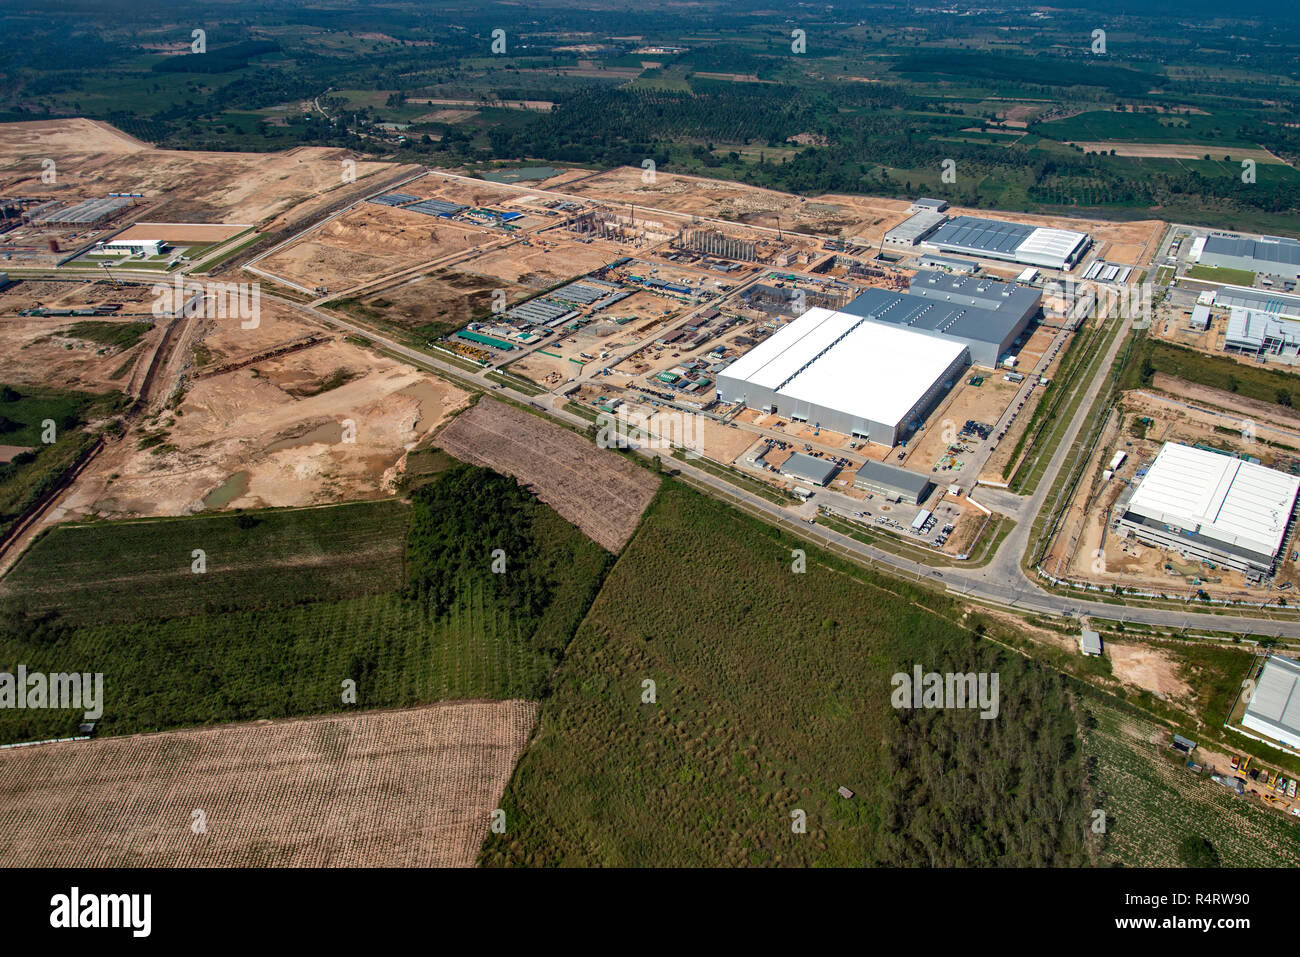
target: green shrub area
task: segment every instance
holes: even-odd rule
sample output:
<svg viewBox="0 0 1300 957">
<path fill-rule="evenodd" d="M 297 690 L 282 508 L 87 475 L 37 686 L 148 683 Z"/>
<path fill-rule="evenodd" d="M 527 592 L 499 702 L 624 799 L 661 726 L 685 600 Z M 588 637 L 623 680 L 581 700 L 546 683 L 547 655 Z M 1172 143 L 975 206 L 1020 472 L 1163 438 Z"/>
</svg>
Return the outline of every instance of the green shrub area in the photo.
<svg viewBox="0 0 1300 957">
<path fill-rule="evenodd" d="M 523 757 L 503 800 L 508 833 L 488 836 L 480 861 L 487 865 L 676 866 L 928 864 L 1069 864 L 1083 861 L 1084 813 L 1079 804 L 1080 769 L 1069 702 L 1059 676 L 966 630 L 957 605 L 935 594 L 871 574 L 810 548 L 806 573 L 792 573 L 792 549 L 808 546 L 670 480 L 662 489 L 579 629 L 546 702 L 534 743 Z M 891 677 L 920 664 L 925 671 L 1000 672 L 999 715 L 986 721 L 970 710 L 904 711 L 891 707 Z M 794 833 L 794 812 L 806 813 L 807 833 Z M 837 794 L 840 785 L 856 793 L 851 800 Z"/>
<path fill-rule="evenodd" d="M 1238 394 L 1247 398 L 1292 407 L 1300 404 L 1300 381 L 1292 374 L 1268 368 L 1249 365 L 1144 337 L 1139 344 L 1139 351 L 1124 384 L 1125 389 L 1150 385 L 1156 371 L 1194 383 Z"/>
</svg>

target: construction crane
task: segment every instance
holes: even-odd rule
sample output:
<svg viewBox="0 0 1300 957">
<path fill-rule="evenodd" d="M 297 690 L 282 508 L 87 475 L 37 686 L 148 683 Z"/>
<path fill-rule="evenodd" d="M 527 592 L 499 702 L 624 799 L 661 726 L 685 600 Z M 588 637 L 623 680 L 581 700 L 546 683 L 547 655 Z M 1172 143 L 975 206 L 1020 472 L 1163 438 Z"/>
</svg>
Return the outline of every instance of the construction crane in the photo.
<svg viewBox="0 0 1300 957">
<path fill-rule="evenodd" d="M 110 268 L 110 264 L 106 262 L 99 263 L 108 277 L 112 282 L 115 288 L 121 288 L 121 283 L 112 275 Z"/>
</svg>

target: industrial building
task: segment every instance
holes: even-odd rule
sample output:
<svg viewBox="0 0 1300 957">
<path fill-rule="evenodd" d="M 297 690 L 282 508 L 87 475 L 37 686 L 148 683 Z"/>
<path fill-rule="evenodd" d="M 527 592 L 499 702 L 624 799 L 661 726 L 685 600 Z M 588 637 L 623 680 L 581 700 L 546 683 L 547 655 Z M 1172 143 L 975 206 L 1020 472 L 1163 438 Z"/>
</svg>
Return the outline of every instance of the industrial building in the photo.
<svg viewBox="0 0 1300 957">
<path fill-rule="evenodd" d="M 1118 527 L 1121 532 L 1153 546 L 1176 551 L 1190 557 L 1248 572 L 1271 575 L 1286 538 L 1300 485 L 1300 478 L 1224 454 L 1174 443 L 1165 443 L 1145 476 L 1131 493 L 1120 496 Z"/>
<path fill-rule="evenodd" d="M 1300 321 L 1240 307 L 1230 308 L 1224 344 L 1224 350 L 1258 356 L 1273 355 L 1300 355 Z M 1208 308 L 1205 317 L 1208 322 Z M 1197 309 L 1206 309 L 1198 305 Z"/>
<path fill-rule="evenodd" d="M 1254 691 L 1250 697 L 1242 719 L 1242 727 L 1258 732 L 1288 747 L 1300 749 L 1300 664 L 1283 656 L 1271 655 L 1265 662 Z"/>
<path fill-rule="evenodd" d="M 927 498 L 932 486 L 928 477 L 891 464 L 868 459 L 855 475 L 854 487 L 889 500 L 918 505 Z"/>
<path fill-rule="evenodd" d="M 827 486 L 838 470 L 838 466 L 833 461 L 796 452 L 790 455 L 780 467 L 781 475 L 799 481 L 805 481 L 818 486 Z"/>
<path fill-rule="evenodd" d="M 140 239 L 116 239 L 96 243 L 96 251 L 129 255 L 143 254 L 149 256 L 161 256 L 167 244 L 164 240 Z"/>
<path fill-rule="evenodd" d="M 892 324 L 872 321 L 861 315 L 813 307 L 731 364 L 717 376 L 717 398 L 859 438 L 891 446 L 912 432 L 970 363 L 970 352 L 962 342 L 940 338 Z"/>
<path fill-rule="evenodd" d="M 883 240 L 885 246 L 897 248 L 911 248 L 917 246 L 943 224 L 947 218 L 944 213 L 931 209 L 919 209 L 905 220 L 885 233 Z"/>
<path fill-rule="evenodd" d="M 844 307 L 845 312 L 869 318 L 876 322 L 902 326 L 923 334 L 961 343 L 968 347 L 972 364 L 996 368 L 1000 360 L 1040 311 L 1042 294 L 1035 289 L 983 278 L 956 276 L 933 271 L 921 271 L 911 280 L 907 294 L 879 288 L 870 289 Z"/>
<path fill-rule="evenodd" d="M 1264 236 L 1257 239 L 1221 234 L 1210 234 L 1200 248 L 1199 263 L 1203 265 L 1238 269 L 1300 281 L 1300 241 L 1282 237 Z"/>
<path fill-rule="evenodd" d="M 109 197 L 85 200 L 68 207 L 50 209 L 47 204 L 24 213 L 30 224 L 47 227 L 66 227 L 70 228 L 97 227 L 115 218 L 127 208 L 133 205 L 133 198 L 122 195 L 114 195 Z"/>
<path fill-rule="evenodd" d="M 1215 293 L 1211 302 L 1221 308 L 1239 307 L 1291 319 L 1300 319 L 1300 295 L 1233 285 L 1223 285 Z"/>
<path fill-rule="evenodd" d="M 1091 237 L 1085 233 L 968 216 L 957 216 L 945 222 L 925 238 L 924 244 L 941 252 L 963 254 L 1067 271 L 1080 260 L 1091 244 Z"/>
</svg>

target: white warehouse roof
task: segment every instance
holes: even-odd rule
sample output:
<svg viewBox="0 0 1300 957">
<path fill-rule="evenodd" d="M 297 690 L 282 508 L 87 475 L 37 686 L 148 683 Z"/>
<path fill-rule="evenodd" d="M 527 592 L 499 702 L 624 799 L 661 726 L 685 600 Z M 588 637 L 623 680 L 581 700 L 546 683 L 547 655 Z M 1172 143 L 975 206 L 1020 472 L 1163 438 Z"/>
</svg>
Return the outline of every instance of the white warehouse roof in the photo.
<svg viewBox="0 0 1300 957">
<path fill-rule="evenodd" d="M 1037 262 L 1043 259 L 1054 260 L 1064 260 L 1083 242 L 1088 238 L 1086 233 L 1045 227 L 1038 227 L 1016 248 L 1016 257 L 1022 261 L 1030 260 Z"/>
<path fill-rule="evenodd" d="M 1272 556 L 1279 552 L 1300 486 L 1300 478 L 1232 457 L 1175 443 L 1166 443 L 1131 498 L 1128 510 L 1182 530 Z"/>
<path fill-rule="evenodd" d="M 966 349 L 965 344 L 823 308 L 812 308 L 732 364 L 726 371 L 728 376 L 743 379 L 801 401 L 836 409 L 880 423 L 901 422 Z"/>
</svg>

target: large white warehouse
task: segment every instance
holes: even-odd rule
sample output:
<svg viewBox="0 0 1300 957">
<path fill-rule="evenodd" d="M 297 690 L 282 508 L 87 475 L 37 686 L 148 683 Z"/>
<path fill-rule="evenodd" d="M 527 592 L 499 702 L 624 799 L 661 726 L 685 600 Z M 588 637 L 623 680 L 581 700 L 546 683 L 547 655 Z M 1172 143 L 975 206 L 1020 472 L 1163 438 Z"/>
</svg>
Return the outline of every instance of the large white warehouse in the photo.
<svg viewBox="0 0 1300 957">
<path fill-rule="evenodd" d="M 971 362 L 967 345 L 842 312 L 814 307 L 734 362 L 717 376 L 718 398 L 817 425 L 825 429 L 892 446 L 911 432 Z"/>
<path fill-rule="evenodd" d="M 1271 573 L 1285 541 L 1300 486 L 1300 478 L 1223 454 L 1167 442 L 1123 509 L 1118 525 L 1141 541 L 1240 570 Z"/>
</svg>

